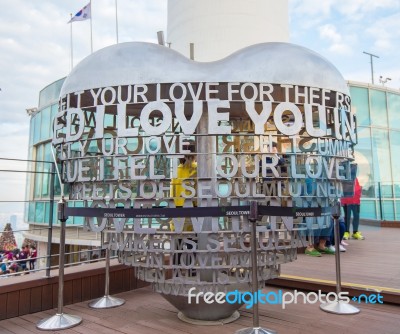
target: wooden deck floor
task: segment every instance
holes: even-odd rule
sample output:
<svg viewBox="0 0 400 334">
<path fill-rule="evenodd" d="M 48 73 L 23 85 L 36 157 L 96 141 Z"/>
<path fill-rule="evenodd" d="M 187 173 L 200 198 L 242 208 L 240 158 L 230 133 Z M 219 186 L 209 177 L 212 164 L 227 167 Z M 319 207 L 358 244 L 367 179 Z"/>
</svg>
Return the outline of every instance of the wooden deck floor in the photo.
<svg viewBox="0 0 400 334">
<path fill-rule="evenodd" d="M 239 319 L 233 323 L 219 326 L 194 326 L 180 321 L 177 317 L 177 310 L 161 297 L 149 288 L 145 288 L 116 295 L 126 300 L 126 304 L 118 308 L 106 310 L 95 310 L 88 308 L 86 301 L 64 307 L 64 313 L 79 315 L 83 318 L 83 323 L 75 328 L 64 330 L 57 333 L 80 333 L 89 334 L 112 333 L 124 333 L 147 334 L 158 332 L 165 333 L 227 334 L 252 325 L 252 313 L 243 308 Z M 288 305 L 284 311 L 280 305 L 260 305 L 260 320 L 261 326 L 275 330 L 279 333 L 290 334 L 299 333 L 326 334 L 355 333 L 372 334 L 379 333 L 400 334 L 400 306 L 388 304 L 379 305 L 365 304 L 356 305 L 361 309 L 360 314 L 351 316 L 329 314 L 320 310 L 318 304 L 308 304 L 306 305 Z M 374 228 L 366 226 L 361 229 L 366 238 L 362 241 L 350 240 L 347 253 L 341 253 L 342 281 L 350 286 L 361 286 L 370 290 L 378 288 L 388 291 L 400 292 L 400 228 Z M 297 261 L 282 266 L 282 276 L 321 281 L 335 281 L 335 257 L 326 255 L 320 258 L 314 258 L 299 254 Z M 43 333 L 36 329 L 36 322 L 55 314 L 55 309 L 0 321 L 0 334 L 18 333 Z M 269 287 L 269 291 L 278 289 Z"/>
<path fill-rule="evenodd" d="M 395 291 L 400 292 L 400 228 L 382 228 L 367 226 L 362 226 L 362 232 L 366 240 L 348 240 L 347 252 L 341 252 L 341 261 L 342 283 L 351 286 L 364 286 L 372 289 L 376 287 L 385 288 L 380 290 Z M 282 265 L 282 276 L 299 278 L 335 281 L 336 277 L 335 268 L 335 256 L 329 255 L 324 255 L 318 258 L 299 254 L 297 260 L 291 263 Z"/>
<path fill-rule="evenodd" d="M 242 328 L 252 326 L 252 314 L 245 309 L 241 310 L 241 317 L 236 321 L 230 324 L 213 326 L 197 326 L 185 323 L 178 319 L 176 309 L 160 296 L 147 287 L 137 290 L 116 295 L 127 300 L 126 304 L 118 308 L 106 310 L 94 310 L 89 308 L 86 303 L 79 303 L 65 307 L 63 312 L 82 316 L 83 322 L 78 326 L 57 333 L 81 333 L 85 334 L 118 333 L 151 334 L 160 332 L 168 334 L 177 333 L 219 334 L 232 333 Z M 308 304 L 304 305 L 288 305 L 284 311 L 280 305 L 260 305 L 260 325 L 266 328 L 273 329 L 282 334 L 309 333 L 338 334 L 343 333 L 356 334 L 363 333 L 398 334 L 400 322 L 400 307 L 388 304 L 372 305 L 360 304 L 361 313 L 354 315 L 337 315 L 326 313 L 320 310 L 318 304 Z M 36 323 L 40 320 L 55 314 L 55 310 L 38 313 L 0 321 L 0 333 L 9 334 L 44 333 L 36 329 Z"/>
</svg>

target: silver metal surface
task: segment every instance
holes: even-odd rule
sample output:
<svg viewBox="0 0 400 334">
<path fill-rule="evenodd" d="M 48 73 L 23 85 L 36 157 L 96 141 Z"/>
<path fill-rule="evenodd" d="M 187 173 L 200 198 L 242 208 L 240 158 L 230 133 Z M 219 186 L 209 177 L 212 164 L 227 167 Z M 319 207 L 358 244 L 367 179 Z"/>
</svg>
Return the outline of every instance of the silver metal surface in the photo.
<svg viewBox="0 0 400 334">
<path fill-rule="evenodd" d="M 236 331 L 235 334 L 275 334 L 278 332 L 271 330 L 259 327 L 255 328 L 247 328 Z"/>
<path fill-rule="evenodd" d="M 257 201 L 250 201 L 250 212 L 249 219 L 251 223 L 251 262 L 252 270 L 251 268 L 252 274 L 252 289 L 253 297 L 258 291 L 258 272 L 257 267 L 258 269 L 257 262 L 257 244 L 258 246 L 257 239 L 256 227 L 257 215 Z M 259 315 L 258 302 L 253 303 L 253 328 L 259 328 Z"/>
<path fill-rule="evenodd" d="M 339 224 L 339 217 L 334 215 L 334 223 L 335 223 L 334 227 L 335 249 L 336 276 L 336 293 L 338 297 L 341 292 L 341 275 L 340 254 L 340 250 L 339 248 L 340 244 L 340 240 L 339 233 L 340 235 Z M 324 311 L 329 313 L 340 314 L 356 314 L 360 312 L 360 310 L 354 306 L 345 302 L 336 300 L 338 301 L 324 303 L 320 305 L 320 309 Z"/>
<path fill-rule="evenodd" d="M 336 292 L 338 296 L 341 291 L 341 274 L 340 253 L 340 240 L 339 233 L 340 235 L 339 222 L 339 217 L 338 217 L 334 219 L 334 229 L 335 249 L 335 255 L 336 275 Z"/>
<path fill-rule="evenodd" d="M 321 309 L 326 312 L 335 314 L 348 315 L 357 314 L 361 311 L 359 309 L 352 305 L 342 301 L 338 301 L 330 303 L 325 303 L 320 305 L 320 309 Z"/>
<path fill-rule="evenodd" d="M 104 296 L 93 301 L 88 304 L 89 307 L 97 309 L 114 308 L 123 305 L 125 302 L 125 300 L 120 298 L 113 297 L 109 295 L 109 285 L 110 277 L 109 279 L 110 261 L 110 251 L 107 247 L 106 252 L 106 258 L 105 263 L 106 261 L 105 276 L 105 294 Z"/>
<path fill-rule="evenodd" d="M 337 91 L 349 95 L 348 87 L 342 75 L 328 60 L 311 50 L 294 44 L 277 42 L 257 44 L 243 49 L 219 61 L 207 63 L 194 62 L 173 50 L 156 44 L 140 42 L 129 42 L 110 46 L 97 51 L 80 62 L 66 79 L 61 90 L 60 96 L 70 93 L 94 88 L 134 84 L 168 83 L 175 82 L 253 82 L 298 85 L 308 86 Z"/>
<path fill-rule="evenodd" d="M 58 293 L 58 301 L 57 314 L 51 317 L 41 320 L 37 323 L 37 328 L 41 330 L 57 330 L 70 328 L 78 325 L 82 322 L 82 318 L 78 317 L 79 316 L 64 314 L 63 311 L 63 300 L 64 278 L 65 250 L 65 224 L 67 219 L 64 215 L 64 208 L 66 204 L 64 197 L 62 197 L 58 204 L 58 218 L 61 222 L 60 231 L 60 238 L 59 265 L 59 270 Z"/>
<path fill-rule="evenodd" d="M 50 331 L 66 329 L 74 327 L 82 323 L 82 318 L 81 318 L 77 316 L 65 314 L 58 314 L 57 312 L 57 314 L 49 318 L 44 319 L 39 321 L 36 326 L 39 330 L 48 331 Z"/>
<path fill-rule="evenodd" d="M 89 303 L 88 306 L 91 308 L 97 309 L 101 309 L 114 308 L 122 305 L 125 304 L 125 300 L 107 295 L 104 296 Z"/>
<path fill-rule="evenodd" d="M 251 223 L 251 254 L 252 262 L 251 260 L 252 270 L 252 292 L 254 296 L 258 291 L 257 263 L 257 240 L 256 225 L 258 211 L 257 202 L 255 201 L 250 201 L 250 212 L 249 219 Z M 259 324 L 259 315 L 258 302 L 253 303 L 253 328 L 245 328 L 235 332 L 238 334 L 274 334 L 278 332 L 272 330 L 261 328 Z"/>
<path fill-rule="evenodd" d="M 50 198 L 49 219 L 49 227 L 48 232 L 47 249 L 46 270 L 46 276 L 48 279 L 51 275 L 50 271 L 51 269 L 51 265 L 52 249 L 51 245 L 52 245 L 53 220 L 54 200 L 54 193 L 55 175 L 56 171 L 55 170 L 55 163 L 51 163 L 50 184 Z"/>
<path fill-rule="evenodd" d="M 106 252 L 106 258 L 105 263 L 106 261 L 105 276 L 105 297 L 109 295 L 109 285 L 110 277 L 109 279 L 110 261 L 110 251 L 107 247 Z"/>
<path fill-rule="evenodd" d="M 236 321 L 240 317 L 240 313 L 236 310 L 232 315 L 226 318 L 222 318 L 217 320 L 202 320 L 189 318 L 186 316 L 181 312 L 178 313 L 178 317 L 181 321 L 192 324 L 192 325 L 209 326 L 223 325 L 226 324 Z"/>
<path fill-rule="evenodd" d="M 226 319 L 231 317 L 242 305 L 238 303 L 232 304 L 227 303 L 219 304 L 215 303 L 211 304 L 204 303 L 204 299 L 200 298 L 199 303 L 195 303 L 194 299 L 190 305 L 188 302 L 188 297 L 184 295 L 161 294 L 164 298 L 180 311 L 186 318 L 194 320 L 207 321 L 221 321 L 221 319 Z M 245 291 L 245 287 L 243 285 L 241 288 L 236 285 L 232 285 L 232 290 L 238 287 L 241 291 Z"/>
<path fill-rule="evenodd" d="M 63 299 L 64 281 L 64 277 L 65 255 L 65 229 L 66 217 L 61 218 L 61 220 L 59 216 L 59 220 L 61 221 L 60 232 L 60 241 L 59 248 L 60 246 L 59 257 L 59 277 L 58 300 L 58 306 L 57 313 L 59 314 L 63 314 Z M 59 208 L 57 209 L 59 210 L 58 214 L 60 214 L 61 209 L 63 215 L 64 210 L 63 206 L 65 205 L 65 201 L 63 197 L 58 204 Z"/>
</svg>

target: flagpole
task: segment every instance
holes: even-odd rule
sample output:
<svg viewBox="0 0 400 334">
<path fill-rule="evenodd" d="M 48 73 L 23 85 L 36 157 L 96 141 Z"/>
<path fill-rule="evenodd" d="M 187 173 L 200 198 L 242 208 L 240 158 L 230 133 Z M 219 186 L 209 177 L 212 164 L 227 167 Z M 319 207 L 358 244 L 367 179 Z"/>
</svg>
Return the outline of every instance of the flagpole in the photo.
<svg viewBox="0 0 400 334">
<path fill-rule="evenodd" d="M 118 4 L 118 0 L 115 0 L 115 5 L 116 21 L 116 37 L 117 45 L 119 41 L 118 36 L 118 12 L 117 8 Z"/>
<path fill-rule="evenodd" d="M 73 43 L 72 26 L 73 22 L 70 22 L 70 44 L 71 60 L 71 72 L 73 68 Z M 72 13 L 70 13 L 71 21 L 72 19 Z"/>
<path fill-rule="evenodd" d="M 92 29 L 92 15 L 90 12 L 90 27 L 91 43 L 91 53 L 93 53 L 93 44 Z M 92 11 L 92 7 L 91 5 L 92 1 L 90 0 L 90 11 Z"/>
</svg>

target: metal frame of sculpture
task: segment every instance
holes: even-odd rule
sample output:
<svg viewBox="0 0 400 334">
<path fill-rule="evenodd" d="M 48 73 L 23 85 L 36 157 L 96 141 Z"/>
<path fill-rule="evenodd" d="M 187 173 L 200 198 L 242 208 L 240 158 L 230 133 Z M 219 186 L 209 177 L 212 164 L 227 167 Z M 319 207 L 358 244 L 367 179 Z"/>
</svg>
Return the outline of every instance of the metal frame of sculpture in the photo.
<svg viewBox="0 0 400 334">
<path fill-rule="evenodd" d="M 85 228 L 105 235 L 102 247 L 118 251 L 120 262 L 136 267 L 138 278 L 152 283 L 155 290 L 165 295 L 185 296 L 190 288 L 195 287 L 200 292 L 228 292 L 235 286 L 245 290 L 251 282 L 250 227 L 247 217 L 249 200 L 256 200 L 261 207 L 257 229 L 258 245 L 257 253 L 259 282 L 279 276 L 280 264 L 295 260 L 298 247 L 305 244 L 306 231 L 331 224 L 330 203 L 343 196 L 343 183 L 351 181 L 351 164 L 357 139 L 355 115 L 351 112 L 349 92 L 306 85 L 273 82 L 185 81 L 183 73 L 181 81 L 157 83 L 157 79 L 125 84 L 74 90 L 61 95 L 59 111 L 55 119 L 53 141 L 62 169 L 63 182 L 70 184 L 69 201 L 78 203 L 68 208 L 70 214 L 85 216 Z M 182 192 L 171 197 L 173 180 L 177 180 L 180 161 L 189 156 L 198 163 L 193 177 L 178 180 Z M 196 151 L 186 150 L 189 143 L 195 143 Z M 159 46 L 157 52 L 174 52 Z M 177 196 L 184 205 L 177 209 Z M 192 62 L 193 66 L 208 66 Z M 246 48 L 241 55 L 246 56 Z"/>
</svg>

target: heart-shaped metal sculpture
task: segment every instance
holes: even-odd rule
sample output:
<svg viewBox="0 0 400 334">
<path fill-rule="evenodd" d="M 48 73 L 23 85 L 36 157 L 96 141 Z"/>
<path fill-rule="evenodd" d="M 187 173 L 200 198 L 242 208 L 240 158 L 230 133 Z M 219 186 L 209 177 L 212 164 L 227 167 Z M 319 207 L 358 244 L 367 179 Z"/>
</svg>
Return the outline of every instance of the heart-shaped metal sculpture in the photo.
<svg viewBox="0 0 400 334">
<path fill-rule="evenodd" d="M 64 181 L 71 185 L 69 198 L 83 208 L 68 209 L 70 214 L 85 216 L 85 226 L 93 231 L 105 233 L 103 246 L 118 251 L 120 262 L 136 267 L 136 273 L 140 279 L 149 282 L 188 317 L 206 320 L 216 320 L 230 316 L 237 307 L 250 302 L 237 296 L 249 289 L 251 269 L 248 213 L 250 199 L 259 203 L 257 262 L 259 283 L 279 275 L 280 265 L 296 258 L 297 247 L 306 243 L 304 232 L 330 225 L 330 204 L 343 195 L 343 184 L 351 181 L 352 149 L 357 140 L 355 118 L 350 109 L 350 100 L 346 83 L 335 67 L 316 53 L 296 45 L 281 43 L 258 44 L 239 51 L 220 61 L 209 63 L 194 62 L 167 48 L 147 43 L 123 43 L 97 51 L 77 65 L 65 81 L 60 96 L 60 110 L 55 120 L 53 142 L 62 165 Z"/>
</svg>

